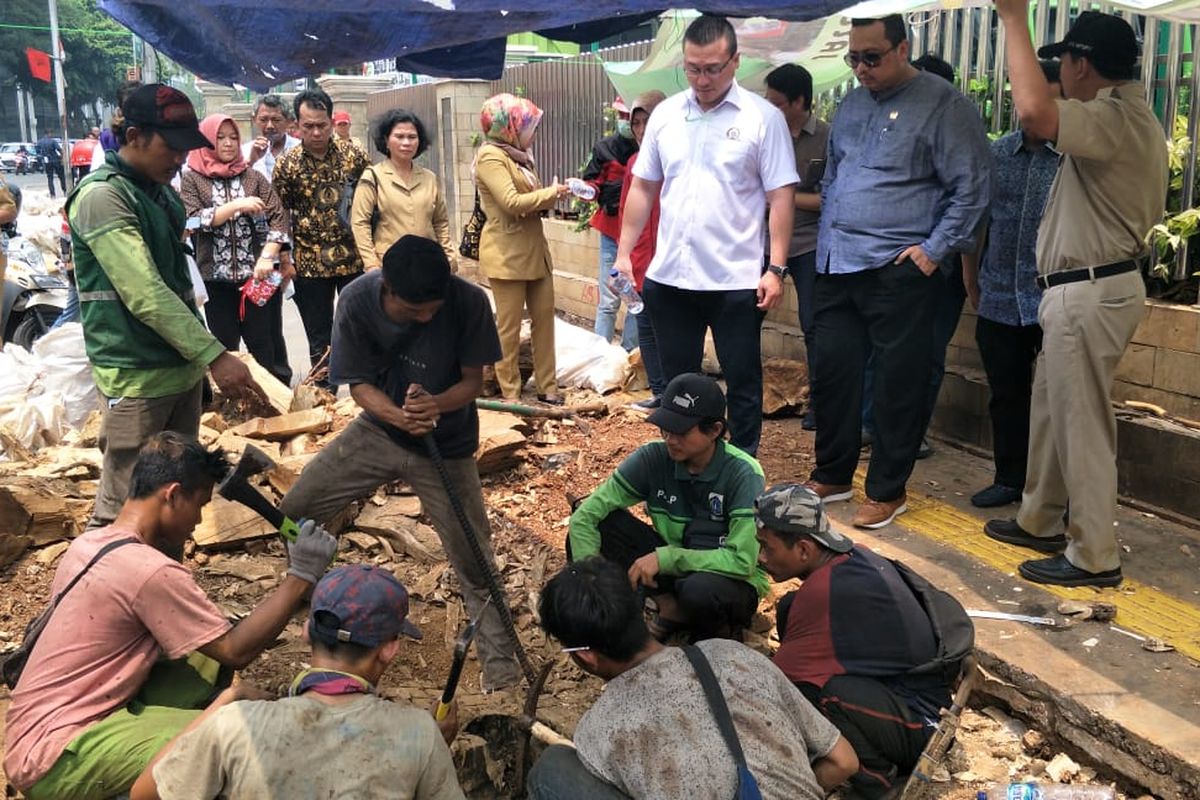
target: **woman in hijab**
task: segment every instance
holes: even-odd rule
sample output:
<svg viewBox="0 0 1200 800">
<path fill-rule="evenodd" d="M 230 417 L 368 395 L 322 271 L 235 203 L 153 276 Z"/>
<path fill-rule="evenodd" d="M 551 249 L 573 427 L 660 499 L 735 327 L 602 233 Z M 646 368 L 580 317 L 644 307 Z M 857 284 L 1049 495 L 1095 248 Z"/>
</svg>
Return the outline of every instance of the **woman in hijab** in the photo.
<svg viewBox="0 0 1200 800">
<path fill-rule="evenodd" d="M 480 200 L 487 219 L 480 236 L 480 270 L 488 279 L 495 301 L 502 356 L 495 369 L 503 398 L 518 401 L 522 384 L 518 362 L 520 331 L 523 312 L 527 307 L 532 321 L 532 344 L 537 398 L 544 403 L 562 405 L 555 375 L 553 265 L 539 214 L 570 193 L 565 185 L 542 186 L 531 151 L 534 134 L 543 112 L 531 101 L 508 94 L 499 94 L 484 102 L 479 121 L 486 140 L 477 153 L 474 169 Z"/>
<path fill-rule="evenodd" d="M 206 117 L 200 124 L 200 130 L 215 146 L 190 151 L 180 190 L 189 219 L 197 263 L 209 298 L 204 310 L 209 329 L 228 350 L 237 351 L 241 340 L 257 362 L 288 386 L 292 376 L 286 352 L 279 352 L 274 343 L 282 341 L 282 284 L 287 277 L 278 271 L 277 262 L 281 246 L 289 241 L 289 219 L 268 179 L 248 166 L 242 155 L 239 132 L 231 117 L 219 114 Z"/>
</svg>

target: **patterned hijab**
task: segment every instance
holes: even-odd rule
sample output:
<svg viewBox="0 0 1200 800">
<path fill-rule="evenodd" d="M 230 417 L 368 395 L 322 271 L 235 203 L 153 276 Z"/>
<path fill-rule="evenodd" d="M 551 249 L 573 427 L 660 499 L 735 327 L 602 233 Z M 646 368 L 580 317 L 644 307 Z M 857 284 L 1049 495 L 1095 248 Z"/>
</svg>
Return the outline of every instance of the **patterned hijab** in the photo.
<svg viewBox="0 0 1200 800">
<path fill-rule="evenodd" d="M 231 116 L 219 114 L 213 114 L 204 118 L 199 124 L 200 132 L 215 146 L 194 149 L 189 152 L 186 162 L 189 168 L 208 178 L 230 178 L 240 175 L 248 169 L 249 165 L 244 159 L 241 151 L 239 134 L 239 144 L 235 158 L 230 162 L 223 162 L 218 158 L 215 148 L 218 132 L 222 124 L 227 121 L 234 123 L 235 133 L 238 129 Z"/>
<path fill-rule="evenodd" d="M 483 105 L 480 116 L 481 129 L 487 141 L 504 149 L 519 165 L 532 168 L 534 163 L 529 147 L 535 131 L 544 114 L 532 101 L 503 92 L 490 98 Z"/>
</svg>

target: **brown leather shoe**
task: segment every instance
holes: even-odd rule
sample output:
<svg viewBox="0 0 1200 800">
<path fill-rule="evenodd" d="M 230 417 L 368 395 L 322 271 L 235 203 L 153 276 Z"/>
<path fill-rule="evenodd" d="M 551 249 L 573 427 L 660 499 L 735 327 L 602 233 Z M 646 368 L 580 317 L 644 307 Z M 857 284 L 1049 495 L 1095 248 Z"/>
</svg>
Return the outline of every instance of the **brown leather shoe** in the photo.
<svg viewBox="0 0 1200 800">
<path fill-rule="evenodd" d="M 907 511 L 906 500 L 906 494 L 902 494 L 899 498 L 891 501 L 878 501 L 869 499 L 858 507 L 853 519 L 853 525 L 858 528 L 871 529 L 876 529 L 884 527 L 891 523 L 897 516 Z"/>
<path fill-rule="evenodd" d="M 853 489 L 851 485 L 834 485 L 821 483 L 810 479 L 802 484 L 807 488 L 811 490 L 818 495 L 824 503 L 843 501 L 849 501 L 853 495 Z"/>
</svg>

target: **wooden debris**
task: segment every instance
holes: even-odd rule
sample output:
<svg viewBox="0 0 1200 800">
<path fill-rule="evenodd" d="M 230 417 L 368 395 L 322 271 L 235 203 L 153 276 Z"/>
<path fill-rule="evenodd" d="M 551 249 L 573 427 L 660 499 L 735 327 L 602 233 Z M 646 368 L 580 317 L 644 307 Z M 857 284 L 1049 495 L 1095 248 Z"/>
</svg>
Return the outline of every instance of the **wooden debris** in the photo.
<svg viewBox="0 0 1200 800">
<path fill-rule="evenodd" d="M 33 546 L 40 546 L 76 536 L 82 531 L 94 501 L 78 497 L 76 487 L 69 481 L 17 476 L 6 480 L 6 485 L 0 487 L 0 531 L 17 536 L 31 536 Z"/>
<path fill-rule="evenodd" d="M 341 538 L 350 542 L 362 551 L 367 552 L 380 547 L 380 539 L 374 536 L 359 532 L 352 531 L 342 534 Z"/>
<path fill-rule="evenodd" d="M 807 396 L 808 374 L 807 366 L 803 362 L 780 358 L 768 358 L 762 364 L 763 389 L 762 400 L 762 411 L 764 415 L 773 415 L 802 408 Z"/>
<path fill-rule="evenodd" d="M 227 547 L 246 540 L 270 536 L 276 534 L 275 528 L 255 512 L 247 507 L 214 494 L 212 501 L 202 509 L 202 519 L 192 535 L 198 548 L 216 548 Z"/>
<path fill-rule="evenodd" d="M 89 414 L 84 423 L 80 428 L 69 431 L 64 437 L 63 444 L 74 447 L 91 448 L 98 447 L 100 432 L 103 420 L 103 411 L 93 410 Z"/>
<path fill-rule="evenodd" d="M 423 600 L 428 603 L 433 597 L 434 593 L 439 586 L 443 575 L 448 567 L 445 563 L 435 565 L 423 576 L 409 586 L 410 594 Z"/>
<path fill-rule="evenodd" d="M 315 440 L 312 434 L 304 433 L 286 441 L 280 448 L 281 456 L 300 456 L 310 452 L 310 450 L 315 449 Z"/>
<path fill-rule="evenodd" d="M 436 533 L 431 527 L 405 518 L 400 526 L 395 528 L 377 527 L 378 521 L 368 513 L 380 510 L 369 506 L 354 523 L 355 527 L 368 533 L 386 538 L 406 554 L 421 562 L 430 564 L 446 560 L 446 556 Z M 363 522 L 364 515 L 368 519 Z"/>
<path fill-rule="evenodd" d="M 271 441 L 255 439 L 251 439 L 239 434 L 232 429 L 221 434 L 217 440 L 216 444 L 224 449 L 234 461 L 244 452 L 246 445 L 252 445 L 262 451 L 273 460 L 279 461 L 281 457 L 279 444 Z"/>
<path fill-rule="evenodd" d="M 17 535 L 9 533 L 0 533 L 0 568 L 5 567 L 17 560 L 33 543 L 32 537 L 24 535 Z"/>
<path fill-rule="evenodd" d="M 270 409 L 274 410 L 275 414 L 286 414 L 290 409 L 293 397 L 293 391 L 259 364 L 250 353 L 240 352 L 234 352 L 233 355 L 245 363 L 254 379 L 262 389 L 267 398 Z"/>
<path fill-rule="evenodd" d="M 243 560 L 224 559 L 203 568 L 205 573 L 217 576 L 226 576 L 235 577 L 248 582 L 254 582 L 276 578 L 276 572 L 272 567 Z"/>
<path fill-rule="evenodd" d="M 214 411 L 210 411 L 202 414 L 200 421 L 201 425 L 209 428 L 219 433 L 226 431 L 230 426 L 220 414 Z"/>
<path fill-rule="evenodd" d="M 336 400 L 335 396 L 331 393 L 312 384 L 302 383 L 295 388 L 288 410 L 290 413 L 330 405 Z"/>
<path fill-rule="evenodd" d="M 55 543 L 43 548 L 37 552 L 35 558 L 40 565 L 47 566 L 53 564 L 70 546 L 69 542 L 64 541 Z"/>
<path fill-rule="evenodd" d="M 379 504 L 368 502 L 353 523 L 355 527 L 372 534 L 390 536 L 391 532 L 402 528 L 411 527 L 414 523 L 412 519 L 420 515 L 421 506 L 418 498 L 411 496 L 403 496 L 383 495 Z"/>
<path fill-rule="evenodd" d="M 232 429 L 232 433 L 254 439 L 265 439 L 273 441 L 284 441 L 306 433 L 325 433 L 332 427 L 332 420 L 328 409 L 323 407 L 267 418 L 257 417 Z"/>
<path fill-rule="evenodd" d="M 461 601 L 455 600 L 447 603 L 446 610 L 446 620 L 444 630 L 444 640 L 448 648 L 453 649 L 464 617 Z"/>
<path fill-rule="evenodd" d="M 480 427 L 479 446 L 475 455 L 480 475 L 511 468 L 521 461 L 518 451 L 522 449 L 526 442 L 526 435 L 518 429 L 525 426 L 520 417 L 505 413 L 481 410 L 479 414 Z"/>
<path fill-rule="evenodd" d="M 266 477 L 271 486 L 282 496 L 287 494 L 297 481 L 305 466 L 315 457 L 316 453 L 288 456 L 279 459 L 274 467 L 266 473 Z"/>
</svg>

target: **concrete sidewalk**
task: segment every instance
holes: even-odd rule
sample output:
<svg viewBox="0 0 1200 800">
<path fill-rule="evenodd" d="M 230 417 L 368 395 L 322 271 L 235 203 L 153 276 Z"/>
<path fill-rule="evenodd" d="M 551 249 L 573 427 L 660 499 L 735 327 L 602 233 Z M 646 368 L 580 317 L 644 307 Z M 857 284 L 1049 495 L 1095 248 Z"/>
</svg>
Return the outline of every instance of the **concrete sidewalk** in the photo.
<svg viewBox="0 0 1200 800">
<path fill-rule="evenodd" d="M 1117 534 L 1123 548 L 1124 586 L 1105 590 L 1040 587 L 1017 576 L 1016 564 L 1037 554 L 989 540 L 981 530 L 987 518 L 1015 516 L 1016 505 L 987 511 L 970 507 L 968 496 L 991 481 L 991 462 L 940 442 L 934 457 L 919 463 L 908 488 L 910 511 L 886 528 L 869 533 L 849 527 L 854 504 L 836 503 L 829 510 L 834 523 L 858 542 L 903 561 L 959 598 L 966 608 L 1062 618 L 1056 609 L 1064 599 L 1101 600 L 1117 605 L 1118 615 L 1112 623 L 1080 622 L 1068 627 L 1044 628 L 1014 621 L 975 620 L 981 663 L 991 676 L 982 689 L 1046 731 L 1079 749 L 1091 762 L 1126 783 L 1144 787 L 1162 798 L 1200 798 L 1200 646 L 1200 532 L 1127 507 L 1119 508 Z M 1150 653 L 1135 636 L 1161 639 L 1176 647 L 1176 652 Z"/>
</svg>

